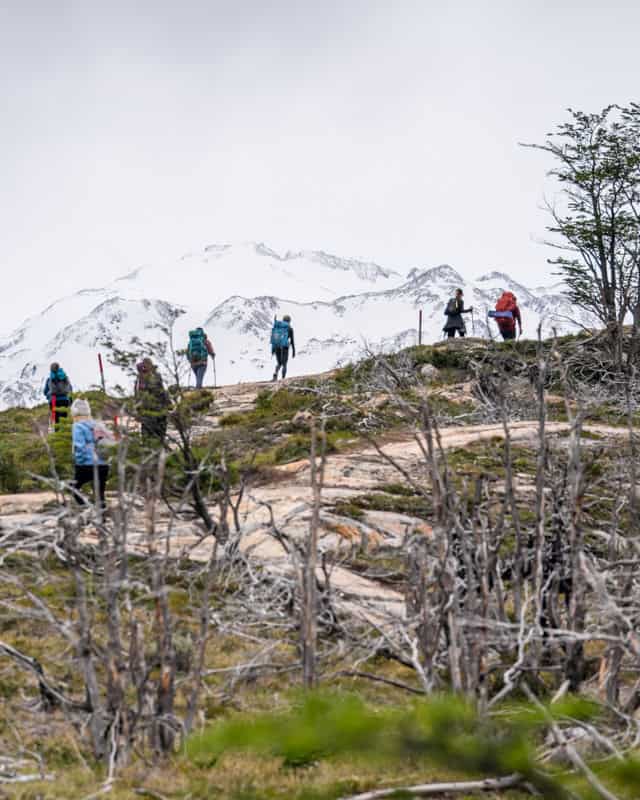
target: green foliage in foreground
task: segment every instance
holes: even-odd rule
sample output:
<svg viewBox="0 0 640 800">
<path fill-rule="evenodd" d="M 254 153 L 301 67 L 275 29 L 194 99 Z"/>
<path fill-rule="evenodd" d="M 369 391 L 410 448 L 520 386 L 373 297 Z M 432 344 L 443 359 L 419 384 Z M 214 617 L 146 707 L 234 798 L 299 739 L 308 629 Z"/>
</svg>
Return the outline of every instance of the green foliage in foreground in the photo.
<svg viewBox="0 0 640 800">
<path fill-rule="evenodd" d="M 546 710 L 527 705 L 513 706 L 495 715 L 481 718 L 472 707 L 458 697 L 442 696 L 403 707 L 371 708 L 355 695 L 330 695 L 313 694 L 304 697 L 292 712 L 248 717 L 222 722 L 189 740 L 188 757 L 200 767 L 212 767 L 222 755 L 230 751 L 248 751 L 281 758 L 284 767 L 306 767 L 319 761 L 346 756 L 364 756 L 382 762 L 406 759 L 445 768 L 455 764 L 456 769 L 475 777 L 502 777 L 516 773 L 542 797 L 558 800 L 571 797 L 592 798 L 592 790 L 577 776 L 553 771 L 536 760 L 536 746 L 547 731 L 550 720 L 586 721 L 595 714 L 594 707 L 582 700 L 569 699 Z M 610 781 L 622 797 L 635 797 L 640 781 L 640 762 L 630 760 L 612 761 L 599 769 L 599 779 Z"/>
</svg>

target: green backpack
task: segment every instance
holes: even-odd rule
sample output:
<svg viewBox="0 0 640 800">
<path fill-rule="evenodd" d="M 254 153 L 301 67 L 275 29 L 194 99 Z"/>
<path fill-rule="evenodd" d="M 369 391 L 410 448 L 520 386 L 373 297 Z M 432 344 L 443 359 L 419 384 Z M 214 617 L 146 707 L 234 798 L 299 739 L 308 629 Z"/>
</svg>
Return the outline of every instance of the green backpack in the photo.
<svg viewBox="0 0 640 800">
<path fill-rule="evenodd" d="M 198 328 L 189 332 L 189 343 L 187 352 L 190 363 L 207 361 L 208 357 L 208 351 L 206 345 L 206 334 L 202 328 Z"/>
</svg>

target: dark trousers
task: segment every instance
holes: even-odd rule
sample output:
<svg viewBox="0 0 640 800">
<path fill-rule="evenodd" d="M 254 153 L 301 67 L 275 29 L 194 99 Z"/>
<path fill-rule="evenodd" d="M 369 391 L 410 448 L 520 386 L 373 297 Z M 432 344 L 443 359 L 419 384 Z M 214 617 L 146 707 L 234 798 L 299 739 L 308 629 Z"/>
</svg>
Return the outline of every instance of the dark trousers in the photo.
<svg viewBox="0 0 640 800">
<path fill-rule="evenodd" d="M 456 331 L 457 331 L 460 337 L 464 338 L 466 333 L 464 328 L 451 328 L 447 330 L 447 338 L 454 338 L 455 336 Z"/>
<path fill-rule="evenodd" d="M 516 340 L 516 332 L 515 328 L 513 329 L 499 329 L 502 336 L 503 340 Z"/>
<path fill-rule="evenodd" d="M 77 501 L 84 505 L 87 503 L 86 497 L 79 491 L 83 486 L 87 484 L 94 486 L 94 466 L 90 465 L 75 465 L 74 476 L 74 485 L 73 494 Z M 106 485 L 109 473 L 109 465 L 97 465 L 100 504 L 103 509 L 106 508 Z"/>
<path fill-rule="evenodd" d="M 162 445 L 166 436 L 167 428 L 167 416 L 159 413 L 153 416 L 147 415 L 141 417 L 141 434 L 148 444 Z"/>
<path fill-rule="evenodd" d="M 282 376 L 283 380 L 286 376 L 289 353 L 289 347 L 281 347 L 275 349 L 275 353 L 277 364 L 276 369 L 274 373 L 274 380 L 277 380 L 279 370 L 282 369 Z"/>
<path fill-rule="evenodd" d="M 203 386 L 203 382 L 205 374 L 207 370 L 207 362 L 201 364 L 193 365 L 192 368 L 196 381 L 196 388 L 201 389 Z"/>
<path fill-rule="evenodd" d="M 57 427 L 59 423 L 61 418 L 66 418 L 68 415 L 68 409 L 70 402 L 68 398 L 56 398 L 55 415 L 55 426 Z M 53 407 L 53 403 L 50 399 L 49 406 L 51 411 Z"/>
</svg>

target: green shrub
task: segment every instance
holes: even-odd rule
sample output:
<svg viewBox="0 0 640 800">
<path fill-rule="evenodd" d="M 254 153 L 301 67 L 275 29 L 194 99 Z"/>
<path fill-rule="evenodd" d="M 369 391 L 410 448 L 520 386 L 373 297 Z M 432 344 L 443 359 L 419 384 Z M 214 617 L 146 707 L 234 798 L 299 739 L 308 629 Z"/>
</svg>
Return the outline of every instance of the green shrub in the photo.
<svg viewBox="0 0 640 800">
<path fill-rule="evenodd" d="M 457 769 L 474 776 L 521 776 L 522 782 L 534 787 L 538 796 L 558 800 L 576 796 L 567 790 L 576 788 L 576 777 L 554 772 L 537 759 L 536 743 L 548 728 L 549 720 L 588 719 L 595 714 L 594 705 L 572 698 L 543 709 L 532 705 L 503 708 L 499 715 L 480 716 L 471 704 L 455 696 L 434 697 L 402 706 L 371 707 L 355 694 L 307 694 L 292 712 L 246 716 L 217 723 L 188 741 L 187 757 L 201 767 L 211 767 L 225 752 L 246 751 L 281 758 L 284 766 L 309 766 L 319 761 L 345 757 L 368 758 L 378 764 L 388 759 L 390 763 L 412 759 L 446 768 L 455 763 Z M 640 765 L 631 758 L 608 766 L 608 777 L 633 791 L 640 776 Z M 314 796 L 328 799 L 335 794 L 324 793 Z"/>
<path fill-rule="evenodd" d="M 15 493 L 20 490 L 22 481 L 21 480 L 20 470 L 16 462 L 15 456 L 11 449 L 3 445 L 0 451 L 0 491 L 7 493 Z"/>
<path fill-rule="evenodd" d="M 290 417 L 298 411 L 311 405 L 314 399 L 312 395 L 301 392 L 295 392 L 286 388 L 282 388 L 275 391 L 267 390 L 260 392 L 256 400 L 254 416 L 259 419 L 265 421 L 269 419 L 278 419 Z"/>
</svg>

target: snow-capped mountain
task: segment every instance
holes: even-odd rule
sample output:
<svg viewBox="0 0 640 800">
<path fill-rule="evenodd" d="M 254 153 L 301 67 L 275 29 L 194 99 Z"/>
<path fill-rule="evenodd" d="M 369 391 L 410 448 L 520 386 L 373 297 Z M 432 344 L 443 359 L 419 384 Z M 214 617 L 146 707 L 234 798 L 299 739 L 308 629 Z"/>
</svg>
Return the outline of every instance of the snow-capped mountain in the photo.
<svg viewBox="0 0 640 800">
<path fill-rule="evenodd" d="M 447 264 L 429 269 L 413 269 L 405 276 L 374 263 L 342 258 L 316 251 L 279 254 L 262 244 L 210 245 L 173 263 L 142 266 L 103 288 L 85 289 L 55 302 L 39 314 L 29 318 L 0 344 L 0 408 L 42 402 L 42 387 L 52 360 L 62 363 L 77 390 L 99 384 L 97 353 L 103 352 L 108 385 L 124 384 L 131 379 L 110 363 L 106 341 L 123 350 L 131 350 L 131 342 L 166 342 L 166 330 L 175 319 L 173 330 L 175 348 L 185 347 L 189 328 L 203 324 L 215 346 L 218 383 L 228 383 L 268 378 L 272 371 L 269 336 L 274 316 L 292 315 L 298 357 L 291 365 L 291 374 L 317 372 L 358 357 L 365 350 L 396 349 L 417 342 L 418 309 L 424 310 L 424 342 L 441 339 L 445 304 L 457 286 L 464 290 L 466 304 L 475 306 L 473 320 L 468 319 L 468 332 L 480 336 L 495 335 L 486 317 L 502 290 L 508 289 L 517 294 L 527 333 L 533 336 L 541 322 L 544 334 L 570 331 L 591 322 L 583 317 L 576 320 L 560 285 L 528 289 L 501 272 L 491 272 L 469 282 Z"/>
</svg>

